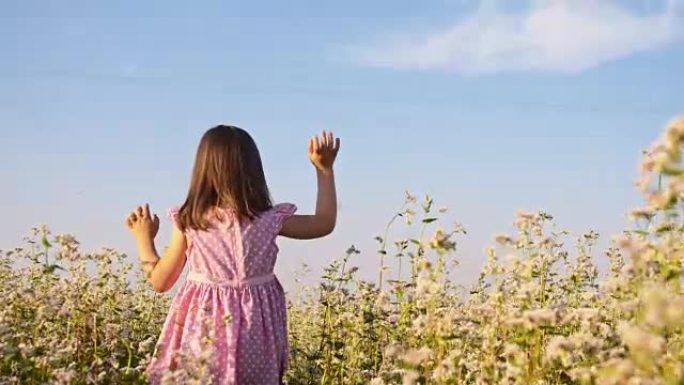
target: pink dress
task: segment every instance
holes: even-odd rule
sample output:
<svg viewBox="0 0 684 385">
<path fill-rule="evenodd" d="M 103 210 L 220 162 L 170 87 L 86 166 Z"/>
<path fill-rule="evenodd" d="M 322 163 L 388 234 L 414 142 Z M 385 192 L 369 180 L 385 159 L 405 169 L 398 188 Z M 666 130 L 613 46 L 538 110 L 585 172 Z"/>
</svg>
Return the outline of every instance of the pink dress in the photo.
<svg viewBox="0 0 684 385">
<path fill-rule="evenodd" d="M 155 355 L 146 370 L 151 384 L 159 385 L 169 369 L 182 369 L 196 377 L 204 374 L 207 383 L 222 385 L 280 385 L 287 366 L 288 355 L 286 305 L 283 288 L 273 273 L 278 251 L 276 240 L 284 220 L 295 213 L 296 206 L 282 202 L 249 223 L 239 224 L 230 210 L 222 210 L 224 221 L 214 220 L 209 231 L 187 230 L 188 248 L 186 252 L 189 273 L 174 298 L 155 350 Z M 176 208 L 168 212 L 174 223 L 178 212 Z M 172 383 L 180 380 L 167 377 L 165 382 Z"/>
</svg>

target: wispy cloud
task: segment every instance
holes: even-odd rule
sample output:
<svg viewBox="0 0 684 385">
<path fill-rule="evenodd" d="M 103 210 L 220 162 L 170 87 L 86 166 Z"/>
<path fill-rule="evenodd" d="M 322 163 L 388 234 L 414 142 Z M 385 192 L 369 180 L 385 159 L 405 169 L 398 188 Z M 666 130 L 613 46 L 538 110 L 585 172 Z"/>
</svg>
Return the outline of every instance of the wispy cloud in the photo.
<svg viewBox="0 0 684 385">
<path fill-rule="evenodd" d="M 563 0 L 547 1 L 533 0 L 526 11 L 518 13 L 504 12 L 490 2 L 483 2 L 478 9 L 452 26 L 439 31 L 411 37 L 389 37 L 382 43 L 353 49 L 354 58 L 367 65 L 400 69 L 437 70 L 454 71 L 465 74 L 483 74 L 501 72 L 537 70 L 570 73 L 578 72 L 641 52 L 659 48 L 679 40 L 684 34 L 684 21 L 681 10 L 683 0 L 666 1 L 660 11 L 640 13 L 629 9 L 612 0 Z"/>
</svg>

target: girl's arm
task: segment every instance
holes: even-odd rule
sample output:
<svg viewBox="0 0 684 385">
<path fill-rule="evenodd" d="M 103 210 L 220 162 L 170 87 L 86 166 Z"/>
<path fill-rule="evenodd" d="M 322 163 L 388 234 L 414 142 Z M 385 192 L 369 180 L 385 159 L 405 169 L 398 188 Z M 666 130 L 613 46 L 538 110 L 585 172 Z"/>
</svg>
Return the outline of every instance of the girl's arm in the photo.
<svg viewBox="0 0 684 385">
<path fill-rule="evenodd" d="M 334 137 L 332 132 L 323 132 L 320 137 L 314 137 L 309 140 L 309 158 L 317 170 L 318 190 L 315 215 L 295 215 L 285 220 L 280 231 L 280 235 L 296 239 L 311 239 L 323 237 L 331 233 L 335 228 L 337 216 L 337 201 L 333 165 L 340 147 L 340 139 Z"/>
<path fill-rule="evenodd" d="M 154 242 L 159 226 L 159 218 L 155 215 L 151 215 L 148 205 L 139 207 L 129 215 L 126 222 L 129 229 L 135 237 L 139 258 L 147 278 L 154 290 L 160 293 L 170 290 L 176 282 L 184 267 L 186 260 L 186 253 L 187 243 L 185 235 L 178 227 L 174 226 L 169 244 L 161 259 L 158 253 Z"/>
<path fill-rule="evenodd" d="M 283 236 L 296 239 L 312 239 L 322 237 L 331 233 L 334 229 L 336 224 L 337 210 L 337 205 L 334 175 L 332 170 L 327 173 L 317 170 L 318 186 L 318 191 L 315 215 L 294 215 L 284 221 L 280 233 Z"/>
</svg>

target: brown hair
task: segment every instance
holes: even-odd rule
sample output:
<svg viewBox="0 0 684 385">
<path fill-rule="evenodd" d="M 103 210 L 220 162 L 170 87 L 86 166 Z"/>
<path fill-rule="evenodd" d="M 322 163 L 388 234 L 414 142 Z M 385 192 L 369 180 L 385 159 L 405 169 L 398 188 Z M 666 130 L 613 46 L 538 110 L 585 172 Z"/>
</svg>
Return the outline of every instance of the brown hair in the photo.
<svg viewBox="0 0 684 385">
<path fill-rule="evenodd" d="M 181 229 L 207 230 L 209 226 L 208 212 L 214 207 L 233 209 L 240 220 L 252 219 L 273 206 L 266 181 L 258 148 L 250 135 L 243 129 L 233 126 L 220 125 L 210 129 L 203 135 L 198 148 L 187 198 L 179 211 L 178 222 Z"/>
</svg>

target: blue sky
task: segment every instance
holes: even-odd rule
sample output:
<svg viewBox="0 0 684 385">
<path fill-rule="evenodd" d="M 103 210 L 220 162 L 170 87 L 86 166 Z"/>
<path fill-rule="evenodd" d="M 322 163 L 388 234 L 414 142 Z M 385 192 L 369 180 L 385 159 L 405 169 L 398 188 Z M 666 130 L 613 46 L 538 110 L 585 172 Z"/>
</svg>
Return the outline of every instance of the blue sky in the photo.
<svg viewBox="0 0 684 385">
<path fill-rule="evenodd" d="M 438 204 L 450 207 L 449 218 L 465 223 L 470 235 L 461 242 L 462 266 L 457 278 L 470 282 L 482 264 L 482 250 L 494 233 L 510 230 L 516 209 L 543 209 L 554 214 L 561 226 L 577 232 L 592 228 L 606 236 L 617 233 L 626 225 L 625 213 L 640 200 L 633 187 L 640 150 L 650 144 L 669 119 L 682 112 L 684 53 L 682 1 L 564 2 L 388 1 L 313 2 L 149 1 L 17 1 L 6 4 L 0 17 L 0 131 L 2 135 L 0 207 L 0 249 L 16 246 L 35 224 L 48 224 L 57 232 L 74 232 L 87 248 L 110 246 L 130 253 L 134 246 L 122 225 L 127 210 L 146 200 L 159 212 L 183 200 L 198 139 L 206 128 L 219 123 L 235 124 L 250 130 L 260 147 L 273 194 L 278 201 L 293 201 L 304 212 L 314 209 L 315 176 L 306 157 L 306 138 L 323 128 L 333 129 L 344 141 L 337 169 L 340 206 L 339 227 L 332 237 L 312 242 L 284 241 L 277 271 L 289 286 L 293 272 L 303 261 L 313 268 L 313 275 L 353 243 L 364 252 L 356 260 L 364 276 L 375 277 L 377 262 L 373 238 L 402 203 L 404 190 L 433 194 Z M 166 221 L 161 239 L 170 231 Z"/>
</svg>

